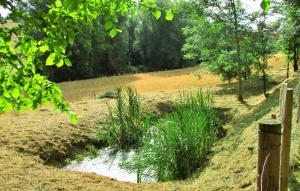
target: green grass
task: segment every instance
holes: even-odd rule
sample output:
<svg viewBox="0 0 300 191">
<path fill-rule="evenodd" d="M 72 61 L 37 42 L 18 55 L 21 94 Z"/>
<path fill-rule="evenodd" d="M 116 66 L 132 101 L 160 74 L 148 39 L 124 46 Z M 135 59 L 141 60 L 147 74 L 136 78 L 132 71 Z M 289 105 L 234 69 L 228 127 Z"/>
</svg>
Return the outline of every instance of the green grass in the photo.
<svg viewBox="0 0 300 191">
<path fill-rule="evenodd" d="M 182 94 L 179 101 L 174 105 L 172 113 L 167 114 L 153 125 L 148 131 L 143 140 L 143 145 L 135 159 L 131 167 L 137 171 L 139 179 L 149 176 L 153 176 L 159 181 L 165 181 L 177 179 L 184 179 L 192 176 L 193 172 L 203 164 L 210 149 L 217 138 L 218 133 L 221 128 L 221 124 L 213 107 L 214 107 L 211 94 L 198 91 L 196 95 L 186 94 Z"/>
<path fill-rule="evenodd" d="M 109 106 L 109 112 L 101 128 L 99 128 L 99 132 L 97 136 L 98 140 L 103 140 L 113 147 L 121 149 L 137 148 L 141 146 L 142 140 L 143 135 L 151 120 L 148 116 L 143 114 L 141 108 L 141 103 L 140 98 L 135 90 L 131 88 L 127 88 L 125 94 L 123 94 L 123 90 L 120 88 L 116 88 L 116 98 L 114 107 Z"/>
</svg>

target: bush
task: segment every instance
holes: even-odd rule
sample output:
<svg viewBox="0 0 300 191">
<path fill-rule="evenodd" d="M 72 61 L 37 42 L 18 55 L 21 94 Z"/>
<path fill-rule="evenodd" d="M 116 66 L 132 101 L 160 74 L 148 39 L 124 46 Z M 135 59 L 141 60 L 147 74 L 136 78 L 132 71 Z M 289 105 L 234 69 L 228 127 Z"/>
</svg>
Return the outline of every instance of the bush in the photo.
<svg viewBox="0 0 300 191">
<path fill-rule="evenodd" d="M 106 118 L 103 124 L 103 128 L 101 128 L 98 134 L 98 139 L 106 141 L 110 145 L 122 149 L 136 148 L 141 146 L 142 140 L 143 135 L 150 122 L 150 118 L 142 114 L 141 107 L 140 99 L 135 90 L 131 88 L 126 88 L 126 93 L 124 96 L 121 88 L 116 88 L 116 103 L 115 107 L 109 107 L 109 113 Z"/>
<path fill-rule="evenodd" d="M 194 171 L 202 165 L 205 158 L 217 137 L 221 124 L 213 107 L 213 102 L 210 94 L 198 91 L 196 95 L 194 96 L 190 94 L 182 94 L 181 98 L 173 108 L 174 112 L 168 114 L 162 119 L 157 122 L 153 127 L 149 128 L 147 134 L 143 140 L 143 146 L 135 160 L 133 166 L 139 174 L 138 177 L 145 176 L 150 176 L 144 171 L 154 172 L 154 176 L 160 181 L 164 181 L 176 179 L 184 179 L 190 177 Z"/>
</svg>

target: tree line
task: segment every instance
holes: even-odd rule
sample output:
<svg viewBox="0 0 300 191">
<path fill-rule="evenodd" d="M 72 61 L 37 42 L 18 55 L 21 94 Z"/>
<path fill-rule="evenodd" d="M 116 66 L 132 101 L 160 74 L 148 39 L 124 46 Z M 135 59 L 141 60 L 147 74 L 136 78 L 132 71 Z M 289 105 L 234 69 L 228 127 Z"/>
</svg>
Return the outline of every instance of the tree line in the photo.
<svg viewBox="0 0 300 191">
<path fill-rule="evenodd" d="M 191 4 L 185 1 L 180 1 L 176 2 L 159 0 L 156 5 L 167 10 L 176 12 L 176 14 L 171 14 L 167 15 L 169 11 L 158 11 L 152 14 L 142 11 L 130 12 L 124 16 L 118 14 L 117 35 L 112 32 L 107 33 L 107 30 L 112 29 L 112 23 L 106 21 L 104 17 L 99 17 L 94 20 L 91 26 L 80 26 L 73 43 L 67 46 L 66 53 L 73 66 L 63 66 L 59 68 L 55 66 L 43 67 L 38 68 L 40 73 L 47 76 L 50 80 L 56 82 L 85 79 L 103 76 L 152 71 L 172 69 L 195 65 L 195 63 L 183 59 L 183 54 L 181 51 L 186 38 L 183 33 L 182 29 L 187 26 L 187 20 L 190 14 Z M 28 13 L 33 17 L 37 18 L 41 17 L 44 13 L 49 11 L 49 5 L 55 3 L 55 0 L 30 0 L 25 4 L 19 4 L 23 11 Z M 42 31 L 45 23 L 38 23 L 31 33 L 37 39 L 42 39 L 46 35 Z"/>
</svg>

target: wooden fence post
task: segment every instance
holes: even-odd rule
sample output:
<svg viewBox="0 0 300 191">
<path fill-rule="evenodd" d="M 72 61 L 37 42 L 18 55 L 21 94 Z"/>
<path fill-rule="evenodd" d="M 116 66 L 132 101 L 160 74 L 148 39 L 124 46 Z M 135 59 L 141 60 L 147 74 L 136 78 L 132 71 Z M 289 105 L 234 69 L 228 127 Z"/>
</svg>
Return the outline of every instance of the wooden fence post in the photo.
<svg viewBox="0 0 300 191">
<path fill-rule="evenodd" d="M 299 78 L 297 88 L 297 94 L 296 94 L 298 99 L 297 102 L 297 117 L 296 122 L 299 123 L 300 123 L 300 72 L 298 78 Z"/>
<path fill-rule="evenodd" d="M 258 158 L 257 175 L 258 173 L 257 180 L 257 191 L 278 191 L 279 187 L 280 154 L 281 136 L 281 122 L 277 120 L 271 119 L 273 120 L 267 120 L 259 122 L 259 129 L 258 152 Z"/>
<path fill-rule="evenodd" d="M 283 115 L 284 110 L 283 112 L 285 105 L 286 93 L 288 85 L 287 83 L 284 83 L 280 92 L 280 100 L 279 104 L 280 112 L 279 116 L 280 114 L 280 119 L 282 119 L 282 117 L 284 114 Z"/>
<path fill-rule="evenodd" d="M 282 122 L 283 134 L 282 138 L 281 157 L 281 162 L 280 167 L 281 165 L 280 174 L 281 174 L 280 179 L 280 191 L 287 191 L 288 185 L 289 165 L 290 154 L 291 136 L 292 115 L 293 99 L 293 90 L 292 88 L 288 88 L 286 92 L 285 100 L 283 109 Z"/>
</svg>

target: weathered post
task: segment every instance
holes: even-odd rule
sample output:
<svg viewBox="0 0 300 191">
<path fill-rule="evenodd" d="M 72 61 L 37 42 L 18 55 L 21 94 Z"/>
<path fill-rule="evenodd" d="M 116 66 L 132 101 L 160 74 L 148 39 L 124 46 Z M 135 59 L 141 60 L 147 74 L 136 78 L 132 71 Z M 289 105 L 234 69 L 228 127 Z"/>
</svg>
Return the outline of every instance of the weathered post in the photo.
<svg viewBox="0 0 300 191">
<path fill-rule="evenodd" d="M 286 93 L 288 85 L 287 83 L 284 83 L 281 90 L 280 95 L 280 108 L 279 106 L 280 110 L 280 112 L 279 116 L 280 114 L 280 119 L 282 119 L 283 114 L 284 116 L 283 112 L 285 111 L 283 111 L 285 106 Z"/>
<path fill-rule="evenodd" d="M 281 159 L 281 165 L 280 174 L 281 174 L 280 179 L 280 191 L 287 191 L 288 184 L 289 166 L 290 155 L 291 135 L 292 116 L 293 98 L 293 90 L 292 88 L 288 88 L 286 92 L 286 96 L 283 110 L 282 121 L 282 126 L 283 130 L 282 134 L 283 134 L 282 138 Z"/>
<path fill-rule="evenodd" d="M 299 78 L 298 82 L 298 86 L 297 90 L 298 90 L 296 95 L 297 95 L 298 100 L 297 105 L 297 109 L 298 107 L 297 112 L 297 118 L 296 122 L 299 123 L 300 123 L 300 71 L 299 73 L 299 77 L 297 78 Z"/>
<path fill-rule="evenodd" d="M 258 151 L 257 182 L 257 191 L 279 191 L 279 184 L 280 156 L 281 134 L 281 122 L 277 120 L 272 119 L 270 120 L 264 120 L 259 123 L 259 130 Z"/>
</svg>

